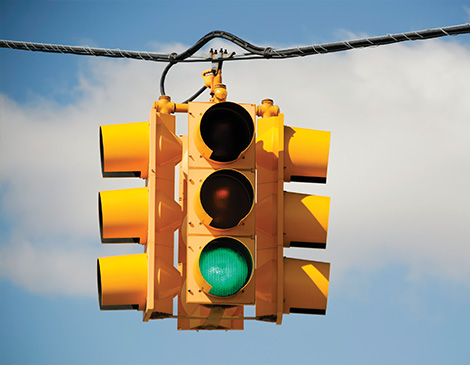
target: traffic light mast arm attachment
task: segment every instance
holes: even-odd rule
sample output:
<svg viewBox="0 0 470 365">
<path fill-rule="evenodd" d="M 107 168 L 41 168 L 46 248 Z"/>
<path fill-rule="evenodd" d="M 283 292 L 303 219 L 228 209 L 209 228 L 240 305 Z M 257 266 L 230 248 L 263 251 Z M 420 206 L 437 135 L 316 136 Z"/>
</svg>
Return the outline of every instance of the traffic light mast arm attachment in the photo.
<svg viewBox="0 0 470 365">
<path fill-rule="evenodd" d="M 202 77 L 204 81 L 204 86 L 210 89 L 211 98 L 210 101 L 215 103 L 226 102 L 227 94 L 226 86 L 222 83 L 221 60 L 217 67 L 207 70 L 202 73 Z M 152 108 L 159 112 L 164 114 L 183 113 L 188 113 L 189 107 L 187 103 L 179 103 L 171 102 L 171 97 L 166 95 L 161 95 L 159 100 L 154 102 Z"/>
<path fill-rule="evenodd" d="M 187 113 L 188 111 L 188 104 L 184 104 L 171 102 L 171 100 L 170 96 L 165 95 L 161 95 L 158 101 L 155 101 L 152 107 L 154 109 L 158 112 L 165 114 L 182 113 Z"/>
<path fill-rule="evenodd" d="M 279 106 L 275 105 L 272 99 L 265 99 L 261 101 L 262 105 L 257 106 L 256 112 L 258 117 L 265 118 L 267 117 L 278 116 L 280 112 L 280 110 Z"/>
<path fill-rule="evenodd" d="M 207 70 L 202 73 L 202 78 L 203 76 L 205 86 L 211 90 L 210 92 L 211 96 L 210 102 L 218 103 L 226 101 L 227 96 L 226 85 L 222 83 L 222 71 L 219 65 L 219 68 Z"/>
</svg>

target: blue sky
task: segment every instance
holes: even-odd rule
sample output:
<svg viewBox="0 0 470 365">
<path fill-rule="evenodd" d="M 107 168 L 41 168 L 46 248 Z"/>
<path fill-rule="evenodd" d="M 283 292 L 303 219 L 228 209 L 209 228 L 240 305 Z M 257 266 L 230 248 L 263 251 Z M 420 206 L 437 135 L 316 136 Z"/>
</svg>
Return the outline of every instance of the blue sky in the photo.
<svg viewBox="0 0 470 365">
<path fill-rule="evenodd" d="M 332 131 L 328 181 L 327 185 L 287 184 L 284 189 L 332 197 L 327 250 L 288 249 L 285 256 L 332 262 L 327 316 L 285 315 L 281 326 L 247 320 L 244 331 L 177 332 L 175 319 L 142 323 L 141 312 L 99 312 L 96 290 L 96 258 L 143 251 L 141 247 L 122 245 L 101 245 L 98 231 L 97 191 L 142 186 L 143 182 L 100 178 L 98 125 L 147 120 L 152 102 L 159 97 L 159 78 L 164 65 L 158 63 L 30 52 L 0 49 L 0 364 L 90 364 L 173 363 L 281 364 L 290 363 L 347 364 L 467 364 L 469 360 L 468 333 L 470 297 L 470 225 L 470 170 L 469 120 L 470 108 L 470 35 L 294 59 L 228 63 L 224 67 L 224 78 L 231 101 L 254 103 L 272 97 L 285 115 L 286 125 Z M 470 2 L 457 0 L 413 1 L 180 1 L 0 1 L 0 39 L 4 39 L 160 52 L 181 52 L 211 30 L 226 30 L 255 44 L 276 47 L 300 46 L 461 24 L 470 22 Z M 200 74 L 209 64 L 175 66 L 168 75 L 166 89 L 175 101 L 183 100 L 201 87 Z M 215 40 L 201 51 L 222 47 L 237 50 L 231 43 Z M 178 133 L 186 133 L 185 117 L 177 116 Z M 208 100 L 206 93 L 197 100 Z"/>
</svg>

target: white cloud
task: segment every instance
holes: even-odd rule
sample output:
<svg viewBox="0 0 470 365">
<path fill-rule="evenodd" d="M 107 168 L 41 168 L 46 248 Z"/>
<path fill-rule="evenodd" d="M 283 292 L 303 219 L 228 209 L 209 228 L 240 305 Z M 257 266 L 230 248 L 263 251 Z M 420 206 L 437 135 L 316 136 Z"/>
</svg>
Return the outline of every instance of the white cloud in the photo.
<svg viewBox="0 0 470 365">
<path fill-rule="evenodd" d="M 411 279 L 430 276 L 468 284 L 470 271 L 467 261 L 470 251 L 468 236 L 470 230 L 466 221 L 469 215 L 470 195 L 467 188 L 470 182 L 470 148 L 468 144 L 470 106 L 469 102 L 470 86 L 466 81 L 470 76 L 469 51 L 457 45 L 439 42 L 427 42 L 408 46 L 393 46 L 355 52 L 334 60 L 335 64 L 320 76 L 325 79 L 333 79 L 335 70 L 339 69 L 335 91 L 328 85 L 318 104 L 312 99 L 318 120 L 330 122 L 332 134 L 328 191 L 332 198 L 330 221 L 329 247 L 325 253 L 310 252 L 309 257 L 326 257 L 333 262 L 335 270 L 345 273 L 350 269 L 374 272 L 379 267 L 395 262 L 405 264 L 409 269 Z M 320 88 L 326 86 L 322 79 Z"/>
<path fill-rule="evenodd" d="M 224 65 L 224 81 L 228 86 L 229 99 L 239 102 L 259 103 L 264 98 L 273 98 L 285 114 L 286 123 L 295 126 L 332 131 L 328 185 L 322 186 L 299 184 L 286 185 L 286 189 L 332 197 L 328 250 L 287 250 L 293 255 L 332 262 L 335 278 L 339 279 L 353 269 L 372 272 L 394 262 L 407 265 L 412 280 L 422 277 L 440 277 L 456 282 L 469 282 L 469 225 L 470 147 L 468 143 L 470 106 L 470 51 L 454 42 L 426 41 L 405 45 L 397 45 L 282 61 L 228 62 Z M 94 59 L 86 63 L 78 89 L 83 97 L 69 106 L 60 106 L 44 98 L 34 104 L 20 105 L 2 96 L 1 108 L 2 220 L 9 223 L 1 245 L 2 276 L 30 290 L 41 292 L 60 292 L 70 294 L 95 294 L 95 264 L 97 256 L 121 254 L 126 250 L 142 250 L 138 247 L 126 248 L 116 245 L 100 247 L 97 212 L 97 191 L 142 185 L 141 181 L 102 179 L 99 168 L 98 125 L 146 120 L 152 103 L 158 96 L 158 81 L 163 65 L 143 62 Z M 201 85 L 200 73 L 210 65 L 176 65 L 168 75 L 166 88 L 175 101 L 180 101 L 195 92 Z M 177 119 L 179 132 L 185 131 L 185 115 L 179 115 Z"/>
<path fill-rule="evenodd" d="M 32 292 L 39 293 L 60 293 L 64 295 L 96 295 L 96 267 L 95 262 L 89 260 L 100 251 L 96 249 L 92 250 L 90 246 L 80 247 L 78 243 L 73 247 L 66 243 L 62 245 L 58 241 L 55 246 L 43 245 L 39 242 L 32 243 L 23 237 L 15 236 L 10 244 L 2 247 L 2 255 L 0 259 L 1 274 L 17 284 Z"/>
</svg>

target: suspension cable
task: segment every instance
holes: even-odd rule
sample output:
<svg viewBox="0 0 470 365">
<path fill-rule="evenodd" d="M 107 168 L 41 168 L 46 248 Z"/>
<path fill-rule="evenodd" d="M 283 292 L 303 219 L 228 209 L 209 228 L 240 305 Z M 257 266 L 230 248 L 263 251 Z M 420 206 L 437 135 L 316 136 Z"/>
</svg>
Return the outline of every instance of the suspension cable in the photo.
<svg viewBox="0 0 470 365">
<path fill-rule="evenodd" d="M 201 38 L 192 46 L 183 52 L 166 54 L 102 48 L 94 48 L 86 46 L 75 46 L 39 43 L 5 40 L 0 40 L 0 48 L 7 48 L 21 50 L 80 55 L 120 58 L 125 58 L 168 63 L 161 75 L 160 82 L 161 95 L 165 94 L 164 82 L 167 74 L 171 67 L 180 62 L 202 62 L 213 61 L 213 55 L 194 57 L 196 52 L 213 39 L 220 38 L 227 40 L 244 49 L 247 53 L 232 56 L 219 62 L 230 61 L 264 59 L 282 59 L 337 52 L 360 48 L 373 47 L 408 41 L 423 40 L 447 36 L 470 33 L 470 23 L 458 25 L 396 34 L 316 45 L 281 49 L 275 49 L 271 47 L 262 47 L 254 45 L 230 33 L 223 31 L 212 31 Z M 184 102 L 192 101 L 206 89 L 203 87 Z"/>
<path fill-rule="evenodd" d="M 271 47 L 262 47 L 254 45 L 230 33 L 223 31 L 214 31 L 207 34 L 200 39 L 191 47 L 179 54 L 174 53 L 166 54 L 103 48 L 94 48 L 86 46 L 75 46 L 5 40 L 0 40 L 0 48 L 7 48 L 21 50 L 80 55 L 135 59 L 159 62 L 207 62 L 212 57 L 192 57 L 195 53 L 211 40 L 217 38 L 222 38 L 231 42 L 249 53 L 236 56 L 226 60 L 236 60 L 266 58 L 287 58 L 343 51 L 358 48 L 384 45 L 407 41 L 428 39 L 461 34 L 470 33 L 470 23 L 465 24 L 404 33 L 392 34 L 376 37 L 331 43 L 275 50 Z"/>
</svg>

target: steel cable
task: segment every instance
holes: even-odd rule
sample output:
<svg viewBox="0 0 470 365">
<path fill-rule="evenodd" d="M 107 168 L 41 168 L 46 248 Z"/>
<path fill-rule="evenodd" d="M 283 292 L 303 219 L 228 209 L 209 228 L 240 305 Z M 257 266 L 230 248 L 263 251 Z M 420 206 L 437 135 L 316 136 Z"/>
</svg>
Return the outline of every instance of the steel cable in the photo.
<svg viewBox="0 0 470 365">
<path fill-rule="evenodd" d="M 194 58 L 194 54 L 210 41 L 216 38 L 221 38 L 233 43 L 248 52 L 247 53 L 220 60 L 220 62 L 231 61 L 261 59 L 280 59 L 330 53 L 362 48 L 392 44 L 407 41 L 422 40 L 461 34 L 470 33 L 470 23 L 460 25 L 403 33 L 360 39 L 315 45 L 282 49 L 275 49 L 271 47 L 262 47 L 254 45 L 228 32 L 218 30 L 210 32 L 201 38 L 191 47 L 181 53 L 164 54 L 149 52 L 144 52 L 102 48 L 93 48 L 86 46 L 75 46 L 4 40 L 0 40 L 0 48 L 7 48 L 21 50 L 68 54 L 135 59 L 159 62 L 168 62 L 160 78 L 160 90 L 163 96 L 165 93 L 164 82 L 167 74 L 171 67 L 180 62 L 202 62 L 213 61 L 212 55 Z M 206 87 L 203 87 L 185 102 L 192 101 L 204 91 Z"/>
</svg>

